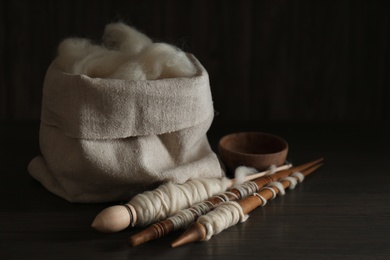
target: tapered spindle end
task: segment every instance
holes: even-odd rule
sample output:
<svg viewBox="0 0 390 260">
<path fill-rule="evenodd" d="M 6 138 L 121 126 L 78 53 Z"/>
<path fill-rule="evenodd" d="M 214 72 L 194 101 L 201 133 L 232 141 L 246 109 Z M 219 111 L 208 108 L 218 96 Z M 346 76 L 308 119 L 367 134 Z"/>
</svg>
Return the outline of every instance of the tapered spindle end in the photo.
<svg viewBox="0 0 390 260">
<path fill-rule="evenodd" d="M 312 166 L 308 168 L 301 172 L 306 176 L 310 174 L 319 168 L 323 165 L 323 163 L 319 163 L 317 164 Z"/>
<path fill-rule="evenodd" d="M 128 241 L 128 245 L 131 247 L 135 247 L 140 245 L 144 243 L 143 239 L 142 241 L 141 238 L 137 235 L 130 237 Z"/>
<path fill-rule="evenodd" d="M 197 222 L 194 222 L 182 235 L 171 244 L 171 247 L 175 248 L 188 243 L 202 241 L 206 236 L 206 231 L 205 226 Z"/>
<path fill-rule="evenodd" d="M 112 206 L 105 209 L 98 214 L 95 218 L 91 225 L 95 229 L 102 232 L 109 233 L 121 231 L 129 226 L 131 221 L 131 218 L 127 208 L 122 205 L 115 205 L 117 206 Z"/>
<path fill-rule="evenodd" d="M 155 231 L 152 225 L 146 229 L 138 233 L 131 236 L 128 241 L 128 245 L 131 247 L 135 247 L 150 241 L 156 239 Z"/>
</svg>

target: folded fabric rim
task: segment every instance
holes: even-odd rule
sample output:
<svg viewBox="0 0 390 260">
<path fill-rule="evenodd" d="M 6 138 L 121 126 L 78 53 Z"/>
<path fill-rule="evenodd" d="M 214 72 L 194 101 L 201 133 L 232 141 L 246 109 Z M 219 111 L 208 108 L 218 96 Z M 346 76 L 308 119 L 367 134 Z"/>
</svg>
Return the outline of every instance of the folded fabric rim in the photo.
<svg viewBox="0 0 390 260">
<path fill-rule="evenodd" d="M 196 125 L 206 120 L 214 113 L 208 73 L 201 64 L 192 54 L 188 54 L 199 71 L 196 76 L 188 78 L 169 78 L 165 79 L 137 81 L 113 79 L 91 78 L 85 75 L 74 75 L 62 72 L 55 65 L 51 64 L 46 75 L 43 90 L 41 121 L 47 125 L 57 127 L 70 137 L 89 139 L 112 139 L 166 133 L 177 131 Z"/>
</svg>

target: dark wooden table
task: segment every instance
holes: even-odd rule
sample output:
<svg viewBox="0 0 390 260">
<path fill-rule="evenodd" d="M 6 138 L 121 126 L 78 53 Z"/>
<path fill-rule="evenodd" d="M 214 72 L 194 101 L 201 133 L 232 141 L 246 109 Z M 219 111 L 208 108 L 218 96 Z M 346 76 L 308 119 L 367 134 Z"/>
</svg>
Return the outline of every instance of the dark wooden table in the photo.
<svg viewBox="0 0 390 260">
<path fill-rule="evenodd" d="M 29 161 L 39 153 L 38 138 L 39 123 L 0 123 L 0 132 L 1 170 L 0 177 L 0 259 L 206 259 L 390 259 L 390 142 L 389 127 L 382 123 L 321 124 L 317 123 L 308 124 L 231 122 L 223 123 L 217 117 L 209 133 L 209 139 L 214 149 L 219 138 L 228 133 L 247 130 L 269 132 L 284 137 L 290 144 L 289 159 L 295 164 L 301 164 L 324 155 L 326 164 L 310 176 L 294 190 L 288 191 L 285 196 L 275 198 L 264 207 L 254 210 L 247 221 L 230 228 L 215 236 L 208 242 L 190 244 L 177 248 L 169 248 L 170 243 L 182 233 L 176 232 L 162 239 L 134 248 L 129 248 L 126 244 L 128 237 L 142 229 L 127 230 L 113 234 L 103 234 L 91 228 L 90 224 L 98 212 L 111 204 L 72 204 L 50 193 L 29 175 L 26 168 Z"/>
</svg>

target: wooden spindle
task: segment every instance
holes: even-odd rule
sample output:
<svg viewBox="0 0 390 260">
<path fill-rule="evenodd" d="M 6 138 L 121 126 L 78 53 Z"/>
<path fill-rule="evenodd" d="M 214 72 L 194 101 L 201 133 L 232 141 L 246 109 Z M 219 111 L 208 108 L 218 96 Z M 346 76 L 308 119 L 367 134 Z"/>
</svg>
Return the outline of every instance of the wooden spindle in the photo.
<svg viewBox="0 0 390 260">
<path fill-rule="evenodd" d="M 152 225 L 140 232 L 131 236 L 129 239 L 129 245 L 134 247 L 149 241 L 154 240 L 166 235 L 171 232 L 175 229 L 183 227 L 175 227 L 173 222 L 169 218 L 165 220 Z M 257 185 L 258 189 L 263 187 L 271 182 L 276 181 L 281 178 L 288 176 L 294 172 L 301 171 L 314 165 L 322 161 L 323 157 L 319 159 L 299 166 L 286 169 L 278 172 L 272 175 L 267 176 L 259 178 L 253 181 Z M 203 204 L 208 208 L 203 212 L 206 213 L 212 210 L 224 201 L 221 196 L 215 196 L 207 200 L 208 203 Z M 234 201 L 232 200 L 242 199 L 241 194 L 238 189 L 234 188 L 223 194 L 228 198 L 228 201 Z M 200 216 L 196 216 L 196 210 L 191 211 L 195 220 Z"/>
<path fill-rule="evenodd" d="M 137 210 L 129 203 L 122 205 L 116 205 L 108 207 L 100 212 L 95 218 L 91 225 L 95 229 L 105 233 L 117 232 L 129 227 L 137 225 Z M 270 171 L 265 171 L 247 176 L 244 181 L 249 181 L 262 176 L 266 175 Z M 279 171 L 290 168 L 291 164 L 283 165 L 276 168 L 276 171 Z M 235 179 L 230 179 L 227 184 L 227 188 L 231 188 L 235 183 Z M 226 190 L 222 190 L 219 192 L 223 192 Z"/>
<path fill-rule="evenodd" d="M 171 244 L 172 247 L 177 247 L 188 243 L 193 242 L 201 241 L 205 239 L 207 235 L 207 231 L 204 225 L 198 222 L 196 222 L 189 226 L 189 227 L 182 235 Z M 254 196 L 249 196 L 243 199 L 238 201 L 238 203 L 242 209 L 244 214 L 249 214 L 253 210 L 263 204 L 263 200 L 261 200 L 259 196 L 253 195 Z M 323 163 L 312 165 L 312 166 L 306 169 L 300 170 L 300 171 L 305 177 L 320 167 Z M 273 197 L 273 193 L 268 189 L 263 189 L 257 193 L 265 199 L 268 200 Z M 291 184 L 289 180 L 280 181 L 284 188 L 288 188 Z M 275 187 L 271 187 L 274 191 L 277 195 L 280 191 Z"/>
</svg>

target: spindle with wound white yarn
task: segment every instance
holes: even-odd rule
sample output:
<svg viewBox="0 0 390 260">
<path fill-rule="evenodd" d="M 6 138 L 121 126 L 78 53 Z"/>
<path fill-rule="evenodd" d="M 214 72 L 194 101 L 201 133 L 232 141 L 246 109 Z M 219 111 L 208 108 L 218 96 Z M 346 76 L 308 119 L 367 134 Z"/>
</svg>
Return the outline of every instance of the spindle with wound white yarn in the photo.
<svg viewBox="0 0 390 260">
<path fill-rule="evenodd" d="M 119 205 L 108 207 L 97 215 L 92 223 L 92 227 L 103 232 L 116 232 L 124 229 L 130 226 L 144 226 L 152 222 L 161 220 L 173 214 L 180 209 L 191 206 L 193 204 L 206 199 L 211 196 L 224 190 L 228 187 L 228 178 L 220 179 L 196 179 L 188 181 L 183 184 L 166 183 L 154 190 L 139 194 L 129 201 L 126 205 Z"/>
<path fill-rule="evenodd" d="M 117 205 L 106 208 L 97 215 L 92 223 L 92 227 L 102 232 L 118 232 L 130 226 L 144 226 L 163 219 L 174 214 L 181 209 L 187 208 L 193 205 L 222 192 L 231 187 L 235 184 L 235 179 L 229 179 L 225 178 L 219 179 L 211 179 L 196 179 L 188 181 L 183 184 L 166 183 L 152 191 L 147 191 L 136 196 L 124 205 Z M 247 176 L 244 181 L 252 180 L 273 172 L 290 168 L 291 164 L 278 167 L 275 169 L 265 171 Z"/>
<path fill-rule="evenodd" d="M 208 240 L 213 236 L 234 225 L 247 219 L 250 212 L 259 206 L 266 204 L 267 200 L 275 198 L 278 193 L 284 194 L 284 189 L 288 187 L 293 188 L 297 185 L 297 181 L 302 182 L 303 178 L 320 167 L 323 163 L 320 163 L 302 171 L 302 173 L 298 172 L 293 173 L 291 176 L 283 178 L 278 182 L 272 182 L 266 187 L 260 190 L 259 192 L 238 201 L 233 201 L 225 202 L 209 213 L 198 218 L 196 222 L 190 226 L 185 233 L 172 243 L 172 247 L 176 247 L 188 243 L 198 241 L 204 241 Z"/>
<path fill-rule="evenodd" d="M 155 223 L 137 234 L 132 235 L 129 239 L 129 245 L 133 247 L 162 237 L 175 230 L 185 228 L 192 223 L 199 217 L 209 212 L 219 205 L 224 202 L 240 199 L 259 191 L 259 189 L 268 183 L 283 177 L 286 177 L 291 174 L 293 168 L 286 169 L 289 165 L 277 168 L 271 166 L 266 174 L 268 177 L 258 178 L 256 180 L 246 181 L 248 177 L 243 175 L 252 173 L 254 169 L 249 167 L 238 167 L 235 172 L 235 179 L 234 186 L 226 192 L 218 194 L 204 201 L 185 209 L 179 210 L 177 213 L 165 220 Z M 254 175 L 249 177 L 251 179 L 260 175 Z M 276 174 L 276 170 L 280 170 Z"/>
</svg>

